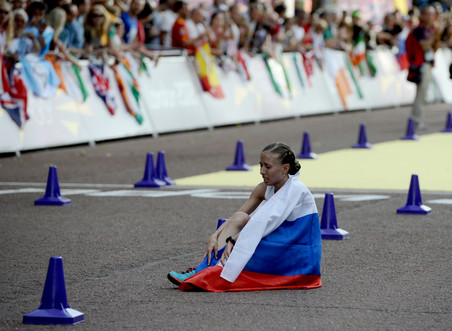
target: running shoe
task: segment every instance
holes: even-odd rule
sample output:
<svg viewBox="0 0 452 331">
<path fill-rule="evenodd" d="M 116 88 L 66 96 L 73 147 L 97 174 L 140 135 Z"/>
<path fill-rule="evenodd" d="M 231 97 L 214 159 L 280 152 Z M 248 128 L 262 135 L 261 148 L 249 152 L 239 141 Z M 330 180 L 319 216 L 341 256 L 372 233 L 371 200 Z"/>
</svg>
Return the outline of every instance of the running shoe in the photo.
<svg viewBox="0 0 452 331">
<path fill-rule="evenodd" d="M 171 271 L 167 276 L 170 281 L 174 284 L 179 286 L 182 283 L 188 278 L 192 276 L 196 273 L 196 268 L 190 268 L 185 271 L 186 272 L 178 273 L 174 272 L 176 271 Z"/>
</svg>

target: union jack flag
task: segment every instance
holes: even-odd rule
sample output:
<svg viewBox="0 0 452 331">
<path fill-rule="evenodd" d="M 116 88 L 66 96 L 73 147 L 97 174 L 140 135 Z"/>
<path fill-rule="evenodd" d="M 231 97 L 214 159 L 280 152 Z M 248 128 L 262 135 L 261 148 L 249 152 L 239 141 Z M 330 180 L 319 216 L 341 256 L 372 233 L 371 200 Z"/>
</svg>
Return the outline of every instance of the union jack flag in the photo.
<svg viewBox="0 0 452 331">
<path fill-rule="evenodd" d="M 104 64 L 96 64 L 91 62 L 89 65 L 89 69 L 93 86 L 98 96 L 102 99 L 111 115 L 115 115 L 115 105 L 114 94 L 110 87 L 109 79 L 106 73 L 104 68 Z"/>
</svg>

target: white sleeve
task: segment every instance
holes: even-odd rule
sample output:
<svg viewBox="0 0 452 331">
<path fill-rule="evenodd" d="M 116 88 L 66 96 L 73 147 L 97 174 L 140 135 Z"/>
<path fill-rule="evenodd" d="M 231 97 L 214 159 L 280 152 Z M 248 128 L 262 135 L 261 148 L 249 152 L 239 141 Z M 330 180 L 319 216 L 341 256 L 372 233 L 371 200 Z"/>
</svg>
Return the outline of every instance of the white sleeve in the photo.
<svg viewBox="0 0 452 331">
<path fill-rule="evenodd" d="M 232 252 L 224 267 L 220 276 L 224 279 L 230 282 L 234 282 L 241 272 L 252 256 L 261 239 L 279 227 L 287 218 L 301 200 L 304 191 L 303 186 L 296 177 L 291 177 L 289 181 L 262 206 L 251 218 L 241 232 Z"/>
</svg>

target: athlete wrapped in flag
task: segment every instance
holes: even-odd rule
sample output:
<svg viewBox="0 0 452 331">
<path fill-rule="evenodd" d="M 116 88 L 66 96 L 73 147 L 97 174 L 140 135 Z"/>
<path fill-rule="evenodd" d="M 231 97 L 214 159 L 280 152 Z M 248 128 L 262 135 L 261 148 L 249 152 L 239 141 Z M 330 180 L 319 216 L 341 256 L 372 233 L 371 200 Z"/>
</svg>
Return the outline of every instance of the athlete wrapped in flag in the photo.
<svg viewBox="0 0 452 331">
<path fill-rule="evenodd" d="M 192 268 L 183 273 L 170 272 L 167 277 L 182 290 L 203 290 L 215 292 L 278 289 L 307 289 L 321 287 L 320 265 L 321 257 L 321 238 L 318 213 L 314 199 L 307 187 L 298 179 L 300 166 L 289 146 L 281 143 L 275 143 L 265 147 L 261 154 L 260 164 L 263 181 L 255 188 L 247 202 L 235 213 L 210 237 L 203 260 L 196 268 Z"/>
</svg>

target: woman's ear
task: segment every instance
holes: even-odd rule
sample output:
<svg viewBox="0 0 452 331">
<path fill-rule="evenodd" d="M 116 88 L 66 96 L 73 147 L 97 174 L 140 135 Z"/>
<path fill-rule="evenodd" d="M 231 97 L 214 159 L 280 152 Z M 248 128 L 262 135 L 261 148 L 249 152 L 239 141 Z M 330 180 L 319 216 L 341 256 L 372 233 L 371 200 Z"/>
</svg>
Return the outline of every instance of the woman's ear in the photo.
<svg viewBox="0 0 452 331">
<path fill-rule="evenodd" d="M 283 165 L 283 169 L 286 175 L 287 173 L 288 175 L 288 173 L 290 169 L 290 165 L 289 164 L 285 164 Z"/>
</svg>

